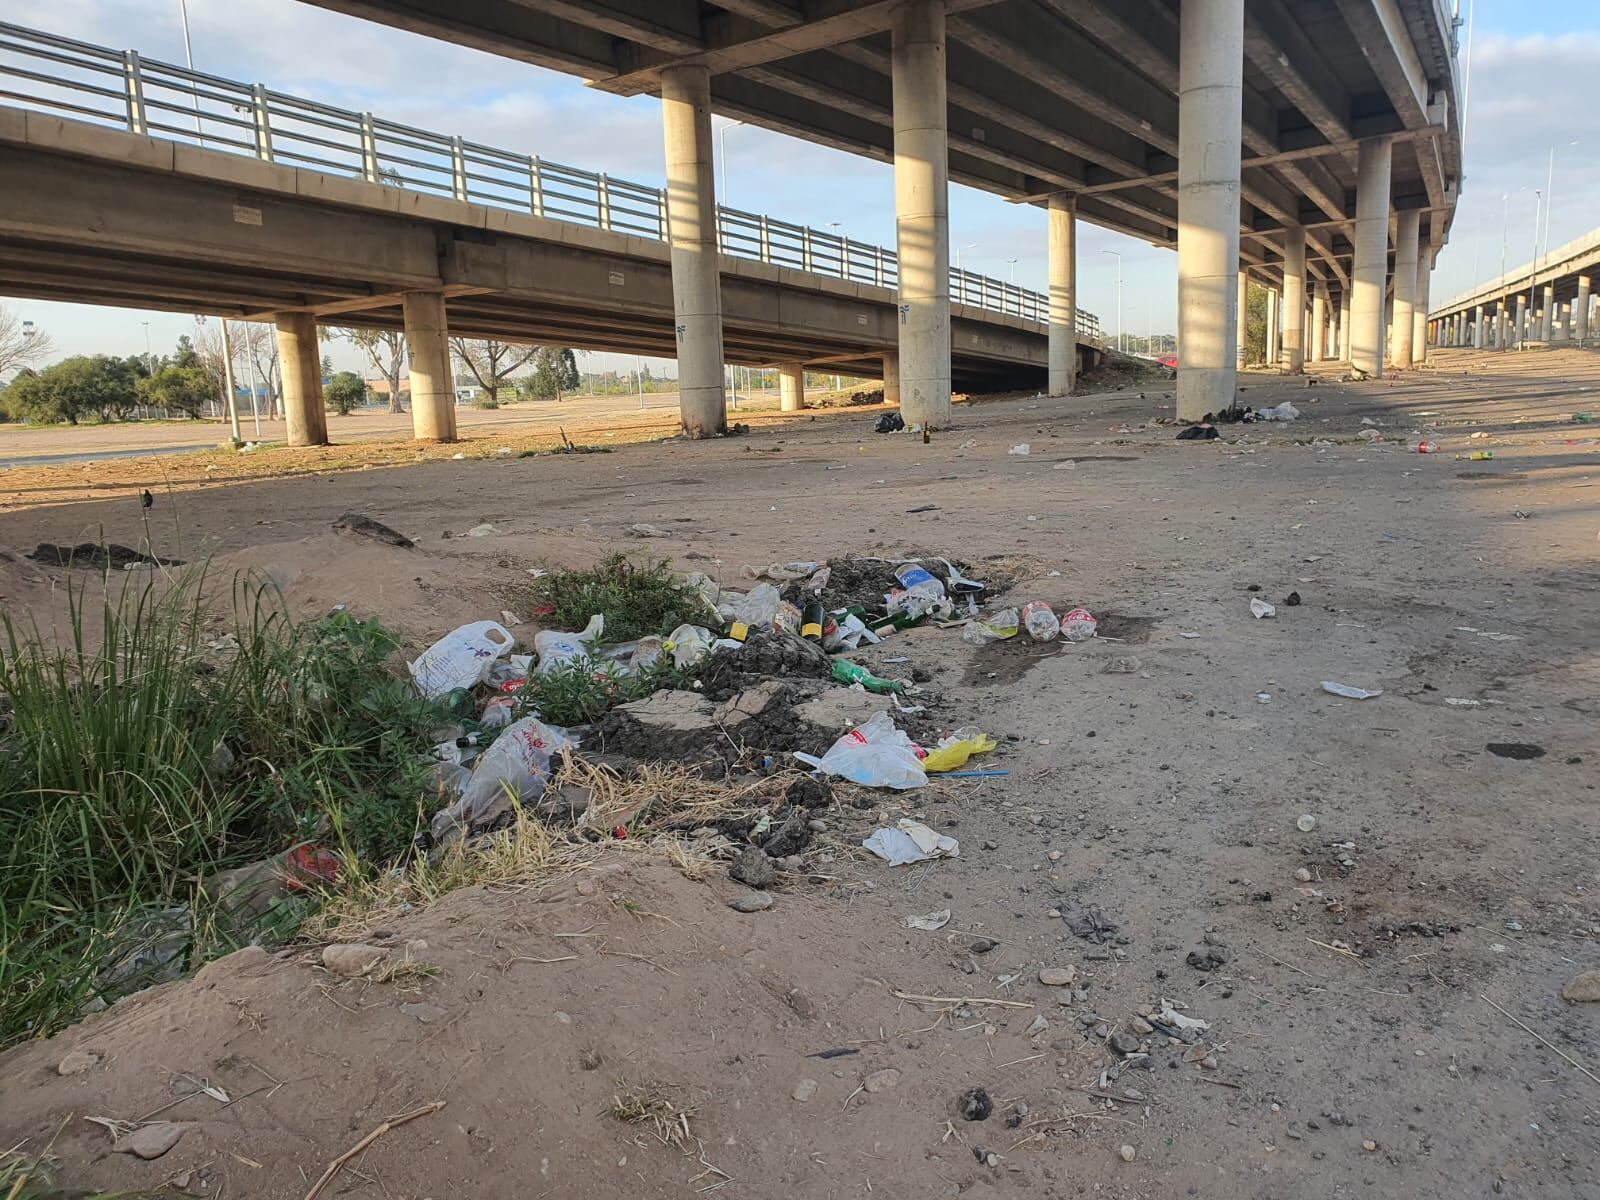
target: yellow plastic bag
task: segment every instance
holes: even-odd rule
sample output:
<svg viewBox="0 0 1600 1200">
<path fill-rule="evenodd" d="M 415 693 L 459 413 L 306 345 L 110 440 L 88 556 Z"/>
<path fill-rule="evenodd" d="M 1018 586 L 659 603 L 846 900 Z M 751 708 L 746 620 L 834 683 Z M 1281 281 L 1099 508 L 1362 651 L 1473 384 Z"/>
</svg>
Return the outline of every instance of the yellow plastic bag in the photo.
<svg viewBox="0 0 1600 1200">
<path fill-rule="evenodd" d="M 993 750 L 997 745 L 996 740 L 974 728 L 963 728 L 944 739 L 921 760 L 924 771 L 929 774 L 954 770 L 964 765 L 971 756 Z"/>
</svg>

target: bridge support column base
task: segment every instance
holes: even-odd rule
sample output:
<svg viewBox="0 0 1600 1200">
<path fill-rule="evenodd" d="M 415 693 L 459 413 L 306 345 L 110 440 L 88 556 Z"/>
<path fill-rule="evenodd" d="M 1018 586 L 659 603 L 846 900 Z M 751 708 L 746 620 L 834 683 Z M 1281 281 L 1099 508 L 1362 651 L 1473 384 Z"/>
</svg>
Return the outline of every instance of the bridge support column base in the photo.
<svg viewBox="0 0 1600 1200">
<path fill-rule="evenodd" d="M 799 411 L 805 409 L 804 386 L 804 368 L 802 362 L 780 364 L 779 369 L 779 389 L 780 411 L 787 412 Z"/>
<path fill-rule="evenodd" d="M 1591 277 L 1587 275 L 1579 275 L 1577 282 L 1577 292 L 1573 307 L 1573 337 L 1581 346 L 1589 336 L 1590 318 Z"/>
<path fill-rule="evenodd" d="M 727 429 L 717 217 L 714 183 L 709 74 L 705 66 L 685 65 L 666 68 L 661 72 L 667 191 L 667 230 L 670 249 L 679 376 L 681 426 L 691 438 L 718 436 Z"/>
<path fill-rule="evenodd" d="M 435 292 L 405 293 L 403 300 L 403 318 L 410 359 L 410 384 L 414 439 L 421 441 L 454 442 L 457 438 L 456 408 L 448 342 L 446 307 L 443 294 Z"/>
<path fill-rule="evenodd" d="M 941 0 L 906 0 L 893 15 L 891 66 L 899 305 L 899 348 L 902 415 L 907 424 L 933 428 L 948 427 L 951 417 L 951 333 L 948 227 L 948 156 L 945 5 Z"/>
<path fill-rule="evenodd" d="M 1351 308 L 1350 361 L 1355 370 L 1371 378 L 1382 377 L 1384 360 L 1384 322 L 1392 157 L 1392 142 L 1382 139 L 1363 141 L 1358 148 L 1358 171 Z"/>
<path fill-rule="evenodd" d="M 1189 421 L 1230 406 L 1236 398 L 1239 247 L 1243 64 L 1243 0 L 1185 0 L 1181 6 L 1179 38 L 1178 321 L 1179 363 L 1175 409 L 1179 420 Z"/>
<path fill-rule="evenodd" d="M 277 314 L 275 321 L 282 379 L 282 387 L 288 446 L 326 445 L 329 441 L 323 393 L 316 317 L 311 313 L 289 312 Z"/>
<path fill-rule="evenodd" d="M 1059 194 L 1051 196 L 1048 202 L 1048 393 L 1053 396 L 1070 395 L 1075 388 L 1078 360 L 1076 321 L 1076 198 Z"/>
<path fill-rule="evenodd" d="M 1283 365 L 1290 374 L 1299 374 L 1304 368 L 1307 341 L 1305 303 L 1306 262 L 1305 257 L 1305 233 L 1302 227 L 1294 226 L 1284 230 Z"/>
<path fill-rule="evenodd" d="M 900 405 L 901 399 L 899 356 L 897 352 L 889 351 L 882 355 L 883 402 L 887 404 Z"/>
<path fill-rule="evenodd" d="M 1313 289 L 1311 313 L 1310 335 L 1307 342 L 1306 361 L 1313 364 L 1320 363 L 1325 358 L 1327 343 L 1327 289 L 1324 283 L 1318 282 Z"/>
</svg>

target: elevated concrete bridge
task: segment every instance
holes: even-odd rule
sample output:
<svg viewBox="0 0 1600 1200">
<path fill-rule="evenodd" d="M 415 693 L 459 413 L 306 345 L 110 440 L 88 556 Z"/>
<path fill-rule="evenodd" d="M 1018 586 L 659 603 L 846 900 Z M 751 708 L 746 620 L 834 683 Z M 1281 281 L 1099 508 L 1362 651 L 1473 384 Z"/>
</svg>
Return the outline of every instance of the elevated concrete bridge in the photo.
<svg viewBox="0 0 1600 1200">
<path fill-rule="evenodd" d="M 0 292 L 48 299 L 169 309 L 277 322 L 292 442 L 323 441 L 316 323 L 405 328 L 411 348 L 413 409 L 418 437 L 453 438 L 455 425 L 446 334 L 673 356 L 678 351 L 666 198 L 656 189 L 415 129 L 67 39 L 0 24 L 0 97 L 30 107 L 0 107 Z M 779 367 L 786 406 L 800 407 L 805 366 L 883 378 L 892 397 L 898 346 L 897 258 L 881 248 L 753 214 L 722 209 L 717 260 L 728 362 Z M 1046 382 L 1046 297 L 969 271 L 952 277 L 952 361 L 957 382 L 972 389 L 1041 386 Z M 1078 354 L 1096 353 L 1098 325 L 1087 313 L 1079 323 Z"/>
<path fill-rule="evenodd" d="M 1247 271 L 1280 293 L 1282 366 L 1296 372 L 1308 358 L 1337 354 L 1368 375 L 1382 375 L 1386 353 L 1407 366 L 1422 353 L 1432 258 L 1447 238 L 1461 177 L 1455 4 L 1436 0 L 306 0 L 310 3 L 578 75 L 603 91 L 662 97 L 680 358 L 690 429 L 714 429 L 722 414 L 716 266 L 706 254 L 715 225 L 712 111 L 895 164 L 902 390 L 908 421 L 947 420 L 953 358 L 946 193 L 950 179 L 1048 209 L 1052 393 L 1071 391 L 1075 356 L 1075 228 L 1079 218 L 1178 249 L 1179 416 L 1194 417 L 1232 402 L 1243 349 L 1238 310 Z"/>
<path fill-rule="evenodd" d="M 1488 282 L 1451 299 L 1430 312 L 1430 338 L 1434 345 L 1483 349 L 1502 349 L 1531 344 L 1575 343 L 1581 346 L 1593 344 L 1600 334 L 1600 297 L 1593 293 L 1592 284 L 1600 269 L 1600 229 L 1596 229 Z"/>
</svg>

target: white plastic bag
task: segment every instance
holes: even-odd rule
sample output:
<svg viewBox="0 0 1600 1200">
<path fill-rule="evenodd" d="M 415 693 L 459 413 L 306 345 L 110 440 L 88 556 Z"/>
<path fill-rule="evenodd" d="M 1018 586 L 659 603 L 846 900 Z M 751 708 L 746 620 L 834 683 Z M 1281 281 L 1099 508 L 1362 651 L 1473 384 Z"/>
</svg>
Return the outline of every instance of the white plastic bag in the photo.
<svg viewBox="0 0 1600 1200">
<path fill-rule="evenodd" d="M 496 621 L 482 621 L 461 626 L 437 641 L 409 665 L 410 672 L 416 686 L 425 699 L 435 699 L 459 688 L 470 688 L 480 683 L 497 660 L 515 646 L 514 636 Z"/>
<path fill-rule="evenodd" d="M 863 847 L 870 850 L 891 865 L 906 865 L 938 858 L 959 856 L 959 843 L 956 839 L 940 834 L 925 824 L 908 818 L 900 818 L 895 829 L 879 828 L 861 843 Z"/>
<path fill-rule="evenodd" d="M 546 674 L 556 667 L 587 659 L 591 656 L 590 644 L 603 632 L 604 624 L 603 614 L 594 614 L 583 631 L 575 633 L 564 631 L 546 630 L 535 634 L 534 646 L 538 657 L 537 674 Z"/>
<path fill-rule="evenodd" d="M 537 801 L 544 791 L 550 772 L 550 758 L 564 747 L 576 746 L 576 742 L 565 730 L 543 724 L 537 717 L 530 716 L 511 723 L 479 758 L 460 799 L 435 817 L 434 830 L 436 836 L 452 823 L 470 826 L 490 810 L 498 799 L 509 795 L 525 806 Z"/>
<path fill-rule="evenodd" d="M 772 626 L 781 598 L 778 588 L 770 583 L 762 583 L 745 595 L 724 591 L 722 601 L 718 606 L 719 614 L 727 620 L 740 622 L 752 628 L 761 627 L 768 628 Z"/>
<path fill-rule="evenodd" d="M 663 643 L 663 649 L 672 654 L 674 665 L 679 669 L 686 669 L 695 666 L 709 654 L 715 637 L 710 630 L 700 626 L 684 624 L 672 630 Z"/>
<path fill-rule="evenodd" d="M 928 782 L 914 744 L 906 734 L 894 726 L 892 718 L 886 712 L 878 712 L 862 724 L 839 738 L 821 758 L 797 752 L 794 757 L 828 774 L 838 776 L 864 786 L 887 787 L 903 790 L 923 786 Z"/>
</svg>

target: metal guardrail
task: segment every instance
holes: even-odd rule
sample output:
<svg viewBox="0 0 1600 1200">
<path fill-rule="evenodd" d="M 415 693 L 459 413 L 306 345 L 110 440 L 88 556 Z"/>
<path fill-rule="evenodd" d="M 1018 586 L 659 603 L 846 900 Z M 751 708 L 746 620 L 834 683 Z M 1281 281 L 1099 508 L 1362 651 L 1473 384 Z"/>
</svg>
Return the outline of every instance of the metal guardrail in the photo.
<svg viewBox="0 0 1600 1200">
<path fill-rule="evenodd" d="M 666 241 L 665 190 L 414 127 L 142 57 L 136 50 L 118 51 L 0 21 L 0 100 L 136 133 L 558 220 Z M 719 234 L 722 253 L 860 283 L 895 289 L 898 282 L 897 258 L 888 249 L 762 215 L 719 206 Z M 1040 293 L 968 271 L 951 270 L 953 301 L 1044 323 L 1048 316 L 1048 298 Z M 1077 333 L 1094 342 L 1100 338 L 1098 317 L 1079 311 Z"/>
</svg>

